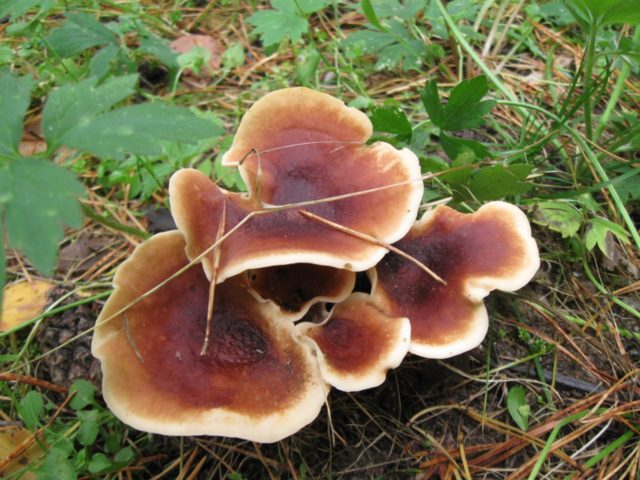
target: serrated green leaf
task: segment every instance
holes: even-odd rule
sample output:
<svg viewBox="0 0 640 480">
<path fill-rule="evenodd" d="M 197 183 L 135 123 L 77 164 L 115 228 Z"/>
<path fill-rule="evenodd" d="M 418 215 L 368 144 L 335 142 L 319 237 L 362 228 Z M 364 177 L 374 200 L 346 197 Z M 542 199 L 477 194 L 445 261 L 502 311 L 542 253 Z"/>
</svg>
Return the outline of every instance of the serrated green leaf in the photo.
<svg viewBox="0 0 640 480">
<path fill-rule="evenodd" d="M 375 130 L 381 132 L 390 133 L 396 136 L 397 139 L 408 142 L 411 138 L 412 134 L 412 126 L 405 114 L 400 108 L 393 106 L 388 107 L 380 107 L 374 108 L 370 119 Z"/>
<path fill-rule="evenodd" d="M 426 0 L 405 0 L 401 2 L 398 0 L 372 0 L 371 3 L 374 8 L 376 13 L 379 18 L 397 17 L 407 21 L 413 19 L 420 11 L 426 7 Z"/>
<path fill-rule="evenodd" d="M 221 57 L 222 65 L 226 68 L 236 68 L 242 66 L 245 62 L 245 51 L 243 45 L 239 42 L 234 42 L 228 46 L 228 47 L 223 53 Z"/>
<path fill-rule="evenodd" d="M 440 128 L 447 131 L 457 131 L 480 126 L 484 123 L 482 116 L 489 112 L 496 103 L 492 100 L 481 100 L 488 91 L 487 77 L 479 76 L 470 80 L 466 80 L 458 84 L 452 91 L 448 101 L 443 110 Z"/>
<path fill-rule="evenodd" d="M 317 12 L 323 9 L 329 5 L 332 0 L 297 0 L 297 4 L 305 15 L 309 15 L 313 13 Z"/>
<path fill-rule="evenodd" d="M 293 43 L 299 41 L 308 30 L 308 23 L 306 19 L 300 15 L 295 3 L 290 0 L 271 0 L 271 5 L 275 10 L 263 10 L 253 13 L 246 21 L 255 27 L 254 32 L 259 35 L 263 43 L 266 48 L 278 45 L 288 37 Z"/>
<path fill-rule="evenodd" d="M 521 181 L 521 178 L 505 167 L 500 165 L 481 168 L 473 177 L 469 184 L 469 188 L 472 193 L 477 199 L 482 201 L 495 200 L 510 196 L 527 192 L 533 188 L 531 184 Z"/>
<path fill-rule="evenodd" d="M 219 125 L 200 118 L 190 111 L 173 105 L 156 102 L 156 103 L 132 105 L 108 112 L 90 119 L 75 127 L 61 139 L 61 143 L 67 146 L 86 150 L 98 156 L 120 158 L 126 153 L 145 155 L 158 155 L 162 153 L 162 142 L 195 143 L 200 140 L 219 135 Z"/>
<path fill-rule="evenodd" d="M 530 413 L 530 408 L 526 401 L 526 397 L 524 388 L 518 385 L 509 389 L 507 397 L 507 406 L 511 417 L 521 430 L 526 431 L 528 428 Z"/>
<path fill-rule="evenodd" d="M 0 72 L 0 156 L 10 156 L 16 154 L 22 136 L 23 128 L 24 116 L 29 106 L 31 98 L 32 81 L 30 77 L 26 76 L 20 77 L 8 72 Z"/>
<path fill-rule="evenodd" d="M 424 61 L 432 56 L 434 50 L 426 47 L 423 41 L 410 32 L 403 23 L 394 19 L 388 19 L 382 30 L 373 30 L 374 27 L 356 32 L 346 39 L 345 44 L 355 54 L 369 53 L 374 54 L 378 57 L 375 68 L 379 70 L 391 69 L 399 66 L 404 70 L 419 69 Z"/>
<path fill-rule="evenodd" d="M 449 167 L 448 163 L 440 157 L 432 157 L 420 158 L 419 160 L 421 168 L 421 173 L 438 172 L 445 170 Z"/>
<path fill-rule="evenodd" d="M 39 425 L 39 419 L 44 412 L 44 402 L 40 393 L 32 390 L 27 393 L 20 401 L 19 406 L 19 414 L 28 429 L 33 430 Z"/>
<path fill-rule="evenodd" d="M 51 93 L 44 107 L 42 125 L 44 135 L 50 147 L 55 148 L 62 144 L 62 139 L 76 128 L 80 128 L 88 123 L 97 115 L 111 108 L 116 104 L 134 93 L 137 80 L 136 74 L 112 78 L 98 86 L 98 78 L 90 78 L 75 84 L 67 84 Z"/>
<path fill-rule="evenodd" d="M 72 14 L 67 14 L 67 21 L 62 27 L 53 30 L 45 39 L 48 45 L 59 55 L 63 57 L 72 57 L 90 48 L 111 43 L 117 45 L 117 38 L 114 33 L 108 29 L 92 16 L 84 13 L 76 13 Z"/>
<path fill-rule="evenodd" d="M 583 222 L 583 215 L 570 204 L 565 202 L 545 201 L 537 204 L 534 219 L 535 223 L 545 226 L 554 231 L 561 233 L 563 238 L 574 236 L 580 228 Z"/>
<path fill-rule="evenodd" d="M 438 127 L 442 128 L 443 122 L 443 110 L 438 93 L 437 84 L 435 80 L 426 83 L 425 88 L 420 91 L 421 100 L 432 123 Z"/>
<path fill-rule="evenodd" d="M 440 138 L 440 143 L 443 149 L 449 158 L 453 160 L 457 159 L 461 155 L 468 154 L 468 152 L 472 152 L 476 160 L 481 160 L 485 158 L 491 158 L 492 156 L 486 146 L 474 140 L 460 138 L 441 133 Z"/>
<path fill-rule="evenodd" d="M 77 199 L 84 194 L 84 187 L 71 172 L 48 161 L 34 158 L 20 158 L 8 163 L 0 172 L 0 191 L 8 197 L 5 207 L 5 222 L 10 246 L 24 253 L 36 269 L 46 275 L 52 274 L 56 263 L 58 244 L 63 239 L 63 224 L 76 228 L 81 225 L 83 214 Z"/>
<path fill-rule="evenodd" d="M 607 243 L 607 235 L 613 235 L 619 239 L 622 243 L 629 243 L 629 235 L 625 229 L 617 224 L 601 218 L 594 218 L 589 221 L 589 227 L 585 239 L 585 245 L 589 251 L 591 250 L 597 245 L 602 253 L 610 259 L 613 255 Z"/>
<path fill-rule="evenodd" d="M 566 5 L 578 20 L 588 24 L 602 25 L 609 24 L 631 24 L 635 25 L 640 23 L 640 0 L 565 0 Z"/>
<path fill-rule="evenodd" d="M 368 21 L 374 26 L 383 31 L 385 28 L 380 22 L 377 15 L 375 10 L 370 0 L 361 0 L 361 4 L 363 12 Z"/>
</svg>

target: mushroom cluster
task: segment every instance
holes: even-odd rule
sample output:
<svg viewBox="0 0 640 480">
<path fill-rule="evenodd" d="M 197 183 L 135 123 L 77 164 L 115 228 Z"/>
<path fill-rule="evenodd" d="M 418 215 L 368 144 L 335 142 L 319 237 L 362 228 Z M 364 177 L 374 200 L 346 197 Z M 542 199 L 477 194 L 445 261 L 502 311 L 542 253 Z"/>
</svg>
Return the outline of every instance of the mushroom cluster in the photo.
<svg viewBox="0 0 640 480">
<path fill-rule="evenodd" d="M 141 244 L 119 268 L 114 278 L 115 290 L 97 320 L 91 351 L 102 363 L 104 398 L 111 410 L 124 422 L 141 430 L 170 435 L 220 435 L 272 443 L 294 433 L 317 418 L 331 387 L 355 392 L 382 384 L 389 369 L 398 366 L 408 352 L 429 358 L 444 358 L 475 348 L 486 334 L 488 319 L 482 300 L 493 289 L 512 291 L 526 284 L 538 268 L 538 252 L 525 215 L 515 206 L 501 202 L 488 203 L 473 214 L 462 214 L 440 205 L 415 222 L 424 189 L 417 157 L 407 149 L 399 150 L 383 142 L 365 144 L 373 132 L 368 117 L 331 96 L 303 88 L 290 88 L 267 94 L 246 113 L 223 163 L 238 169 L 249 190 L 247 194 L 225 191 L 197 170 L 181 169 L 172 176 L 169 187 L 171 210 L 179 230 L 158 234 Z M 371 292 L 354 292 L 356 272 L 366 272 L 371 282 Z"/>
</svg>

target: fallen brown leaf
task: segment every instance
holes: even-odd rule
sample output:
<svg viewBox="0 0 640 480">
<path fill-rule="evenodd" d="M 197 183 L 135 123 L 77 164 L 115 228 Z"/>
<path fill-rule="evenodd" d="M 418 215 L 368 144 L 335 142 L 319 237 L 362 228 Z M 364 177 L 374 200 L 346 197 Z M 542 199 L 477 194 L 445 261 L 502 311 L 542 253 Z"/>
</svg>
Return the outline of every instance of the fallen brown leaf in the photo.
<svg viewBox="0 0 640 480">
<path fill-rule="evenodd" d="M 220 41 L 208 35 L 184 35 L 171 42 L 170 47 L 176 52 L 181 54 L 188 53 L 193 47 L 200 47 L 210 52 L 211 56 L 209 61 L 202 70 L 200 76 L 213 76 L 221 64 L 221 56 L 224 49 Z M 195 75 L 195 72 L 188 72 Z"/>
<path fill-rule="evenodd" d="M 2 309 L 0 316 L 0 332 L 9 330 L 34 317 L 42 313 L 48 302 L 46 294 L 54 285 L 46 281 L 40 280 L 36 280 L 31 282 L 23 281 L 9 285 L 4 288 L 4 299 Z"/>
<path fill-rule="evenodd" d="M 0 432 L 0 462 L 8 458 L 15 448 L 19 446 L 33 435 L 29 430 L 22 428 L 15 428 Z M 34 443 L 29 449 L 17 458 L 8 464 L 2 473 L 8 476 L 13 473 L 17 472 L 37 459 L 45 452 L 38 443 Z M 35 480 L 36 476 L 34 473 L 27 472 L 18 478 L 25 480 Z"/>
</svg>

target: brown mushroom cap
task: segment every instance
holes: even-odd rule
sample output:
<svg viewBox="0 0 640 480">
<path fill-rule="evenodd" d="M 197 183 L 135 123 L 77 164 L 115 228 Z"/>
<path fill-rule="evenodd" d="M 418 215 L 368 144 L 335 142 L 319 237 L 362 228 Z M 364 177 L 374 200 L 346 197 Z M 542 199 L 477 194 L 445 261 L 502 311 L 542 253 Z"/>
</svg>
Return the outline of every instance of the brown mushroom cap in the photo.
<svg viewBox="0 0 640 480">
<path fill-rule="evenodd" d="M 174 231 L 157 235 L 140 245 L 129 259 L 121 265 L 114 279 L 115 290 L 98 319 L 91 352 L 102 361 L 104 398 L 111 410 L 124 422 L 141 430 L 170 435 L 221 435 L 263 442 L 273 442 L 292 434 L 316 418 L 326 398 L 328 387 L 321 379 L 316 361 L 308 347 L 297 340 L 292 322 L 279 322 L 277 307 L 270 302 L 257 302 L 241 283 L 230 281 L 217 287 L 210 341 L 206 355 L 200 356 L 205 330 L 209 283 L 197 264 L 111 321 L 106 320 L 130 302 L 186 265 L 183 236 Z"/>
<path fill-rule="evenodd" d="M 377 386 L 384 382 L 387 371 L 398 366 L 408 352 L 411 335 L 411 327 L 408 318 L 390 318 L 370 302 L 370 296 L 362 293 L 354 293 L 346 300 L 336 305 L 327 320 L 320 324 L 308 323 L 299 323 L 296 328 L 301 335 L 309 339 L 316 350 L 320 367 L 324 380 L 331 385 L 343 391 L 358 391 Z"/>
<path fill-rule="evenodd" d="M 427 358 L 445 358 L 462 353 L 475 347 L 484 339 L 488 326 L 488 316 L 482 300 L 492 290 L 514 291 L 524 286 L 533 276 L 539 267 L 539 256 L 537 246 L 531 235 L 529 222 L 523 212 L 513 205 L 503 202 L 490 202 L 472 214 L 463 214 L 444 206 L 440 206 L 427 213 L 396 246 L 420 261 L 445 280 L 447 285 L 439 283 L 414 264 L 393 253 L 386 256 L 371 272 L 374 302 L 390 315 L 405 316 L 410 319 L 412 336 L 410 352 Z"/>
<path fill-rule="evenodd" d="M 173 175 L 170 184 L 171 207 L 176 223 L 187 239 L 187 255 L 194 258 L 214 243 L 223 205 L 226 201 L 227 232 L 250 212 L 266 206 L 283 205 L 318 200 L 378 188 L 383 190 L 333 201 L 304 206 L 307 210 L 343 226 L 367 234 L 387 243 L 395 242 L 404 236 L 415 220 L 423 189 L 417 157 L 407 149 L 397 150 L 386 143 L 364 144 L 371 133 L 371 125 L 366 116 L 331 96 L 303 88 L 291 88 L 270 93 L 257 102 L 244 116 L 231 148 L 223 158 L 226 165 L 238 165 L 250 193 L 246 196 L 226 192 L 195 170 L 182 170 Z M 309 263 L 356 271 L 366 270 L 377 263 L 386 252 L 384 248 L 354 237 L 304 217 L 295 208 L 253 217 L 224 243 L 218 281 L 250 269 L 295 263 Z M 210 272 L 211 260 L 207 257 L 204 261 L 205 269 Z M 385 188 L 406 181 L 403 185 Z"/>
<path fill-rule="evenodd" d="M 246 271 L 245 275 L 247 283 L 259 299 L 272 301 L 280 307 L 281 317 L 286 317 L 293 321 L 299 320 L 306 314 L 311 306 L 319 302 L 325 302 L 336 303 L 345 300 L 351 293 L 355 284 L 355 273 L 330 267 L 307 264 L 293 264 Z"/>
</svg>

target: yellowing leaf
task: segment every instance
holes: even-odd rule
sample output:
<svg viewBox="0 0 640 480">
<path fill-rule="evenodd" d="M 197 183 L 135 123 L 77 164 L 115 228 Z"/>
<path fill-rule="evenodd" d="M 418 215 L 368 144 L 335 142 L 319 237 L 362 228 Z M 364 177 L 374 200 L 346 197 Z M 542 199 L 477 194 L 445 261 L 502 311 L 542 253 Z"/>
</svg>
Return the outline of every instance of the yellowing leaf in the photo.
<svg viewBox="0 0 640 480">
<path fill-rule="evenodd" d="M 0 431 L 0 462 L 4 461 L 12 452 L 32 435 L 30 431 L 26 429 L 15 428 L 10 430 Z M 3 473 L 8 476 L 13 473 L 17 472 L 37 459 L 45 452 L 36 442 L 27 449 L 24 453 L 8 464 Z M 18 478 L 25 480 L 34 480 L 36 477 L 35 473 L 28 472 Z"/>
<path fill-rule="evenodd" d="M 13 328 L 30 319 L 42 313 L 48 302 L 46 295 L 49 290 L 53 287 L 53 284 L 41 280 L 37 280 L 32 282 L 23 281 L 9 285 L 4 288 L 4 300 L 0 317 L 0 331 L 6 331 Z"/>
</svg>

